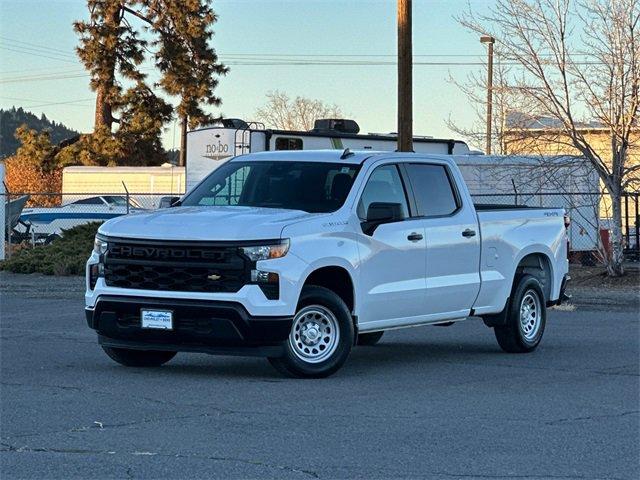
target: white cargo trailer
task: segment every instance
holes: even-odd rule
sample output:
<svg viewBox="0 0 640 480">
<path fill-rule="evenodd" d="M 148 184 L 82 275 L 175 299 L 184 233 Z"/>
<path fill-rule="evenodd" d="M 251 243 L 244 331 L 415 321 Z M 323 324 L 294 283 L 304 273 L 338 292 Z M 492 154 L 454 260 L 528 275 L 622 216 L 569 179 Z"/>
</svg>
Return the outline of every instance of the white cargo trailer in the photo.
<svg viewBox="0 0 640 480">
<path fill-rule="evenodd" d="M 253 122 L 249 123 L 236 119 L 226 119 L 218 126 L 205 127 L 187 133 L 186 178 L 187 191 L 226 160 L 236 155 L 274 150 L 318 150 L 323 149 L 389 151 L 395 151 L 397 146 L 397 137 L 395 133 L 385 134 L 372 133 L 368 134 L 359 134 L 359 127 L 355 121 L 344 119 L 325 119 L 316 121 L 314 129 L 307 131 L 296 131 L 265 129 L 263 124 Z M 414 151 L 418 153 L 461 154 L 471 153 L 465 141 L 416 136 L 414 140 Z"/>
<path fill-rule="evenodd" d="M 64 167 L 63 172 L 63 206 L 85 198 L 93 197 L 103 194 L 115 194 L 126 195 L 127 191 L 145 208 L 157 208 L 162 194 L 169 196 L 180 195 L 185 192 L 185 174 L 184 167 L 179 167 L 169 164 L 155 167 L 104 167 L 80 166 Z"/>
</svg>

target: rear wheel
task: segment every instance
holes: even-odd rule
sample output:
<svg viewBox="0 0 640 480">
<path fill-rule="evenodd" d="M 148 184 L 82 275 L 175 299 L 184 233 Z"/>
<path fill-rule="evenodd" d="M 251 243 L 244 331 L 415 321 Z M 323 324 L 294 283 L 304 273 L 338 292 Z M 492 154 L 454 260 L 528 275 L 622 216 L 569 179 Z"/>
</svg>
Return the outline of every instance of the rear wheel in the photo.
<svg viewBox="0 0 640 480">
<path fill-rule="evenodd" d="M 378 343 L 382 337 L 385 331 L 377 331 L 379 332 L 364 333 L 358 334 L 357 344 L 360 346 L 372 346 Z"/>
<path fill-rule="evenodd" d="M 152 351 L 140 350 L 117 348 L 102 346 L 103 349 L 110 358 L 122 365 L 132 367 L 158 367 L 169 361 L 175 356 L 177 352 L 167 351 Z"/>
<path fill-rule="evenodd" d="M 276 358 L 269 358 L 270 363 L 279 371 L 288 376 L 306 378 L 317 378 L 329 376 L 339 369 L 345 361 L 350 352 L 354 334 L 352 319 L 348 308 L 342 299 L 332 291 L 322 287 L 308 286 L 303 288 L 297 312 L 293 320 L 289 337 L 284 345 L 284 356 Z"/>
<path fill-rule="evenodd" d="M 494 328 L 496 339 L 503 350 L 510 353 L 524 353 L 532 351 L 538 346 L 542 338 L 546 324 L 546 308 L 543 291 L 538 279 L 530 275 L 523 275 L 517 281 L 509 301 L 506 324 Z"/>
</svg>

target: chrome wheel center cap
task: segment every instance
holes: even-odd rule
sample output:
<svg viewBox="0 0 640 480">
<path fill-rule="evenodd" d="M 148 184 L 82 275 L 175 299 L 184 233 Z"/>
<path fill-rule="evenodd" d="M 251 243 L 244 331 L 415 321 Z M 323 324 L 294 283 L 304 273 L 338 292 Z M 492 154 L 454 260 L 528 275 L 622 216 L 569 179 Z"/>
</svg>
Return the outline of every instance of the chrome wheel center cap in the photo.
<svg viewBox="0 0 640 480">
<path fill-rule="evenodd" d="M 307 326 L 303 332 L 303 335 L 305 343 L 314 343 L 319 339 L 320 335 L 319 326 L 315 324 L 310 324 L 312 325 Z"/>
</svg>

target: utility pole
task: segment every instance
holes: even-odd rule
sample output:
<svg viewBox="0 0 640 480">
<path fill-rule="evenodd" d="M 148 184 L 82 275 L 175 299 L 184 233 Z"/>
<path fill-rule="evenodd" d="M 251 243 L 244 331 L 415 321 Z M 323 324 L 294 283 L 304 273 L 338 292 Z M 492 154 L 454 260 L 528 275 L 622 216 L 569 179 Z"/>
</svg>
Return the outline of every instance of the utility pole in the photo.
<svg viewBox="0 0 640 480">
<path fill-rule="evenodd" d="M 181 131 L 180 148 L 178 166 L 185 166 L 186 164 L 187 136 L 187 118 L 185 115 L 181 120 Z"/>
<path fill-rule="evenodd" d="M 398 61 L 398 102 L 397 111 L 398 119 L 397 123 L 398 135 L 397 151 L 406 152 L 413 152 L 413 138 L 412 125 L 413 121 L 412 108 L 412 0 L 398 0 L 397 7 Z"/>
<path fill-rule="evenodd" d="M 487 69 L 488 73 L 487 86 L 487 104 L 486 127 L 486 154 L 490 156 L 492 149 L 492 101 L 493 79 L 493 49 L 495 41 L 495 38 L 487 35 L 480 36 L 480 43 L 488 43 L 488 60 Z"/>
</svg>

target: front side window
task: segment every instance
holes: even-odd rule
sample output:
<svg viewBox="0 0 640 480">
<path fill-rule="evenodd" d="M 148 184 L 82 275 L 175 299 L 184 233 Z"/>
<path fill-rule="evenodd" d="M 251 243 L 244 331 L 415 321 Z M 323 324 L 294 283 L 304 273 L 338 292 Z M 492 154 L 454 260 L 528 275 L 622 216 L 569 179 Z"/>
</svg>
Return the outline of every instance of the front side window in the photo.
<svg viewBox="0 0 640 480">
<path fill-rule="evenodd" d="M 406 196 L 400 175 L 396 165 L 385 165 L 376 168 L 369 178 L 361 197 L 358 207 L 358 215 L 361 220 L 365 220 L 371 203 L 383 203 L 394 204 L 399 210 L 401 218 L 408 218 L 408 209 Z"/>
<path fill-rule="evenodd" d="M 406 166 L 410 181 L 414 191 L 417 205 L 418 215 L 423 216 L 438 216 L 449 215 L 455 212 L 459 206 L 450 178 L 445 167 L 441 165 L 423 164 L 407 164 Z"/>
<path fill-rule="evenodd" d="M 188 206 L 203 205 L 242 206 L 276 208 L 298 210 L 315 213 L 333 212 L 344 204 L 360 166 L 319 162 L 273 161 L 259 161 L 249 162 L 233 161 L 225 164 L 214 171 L 183 199 L 182 205 Z"/>
</svg>

